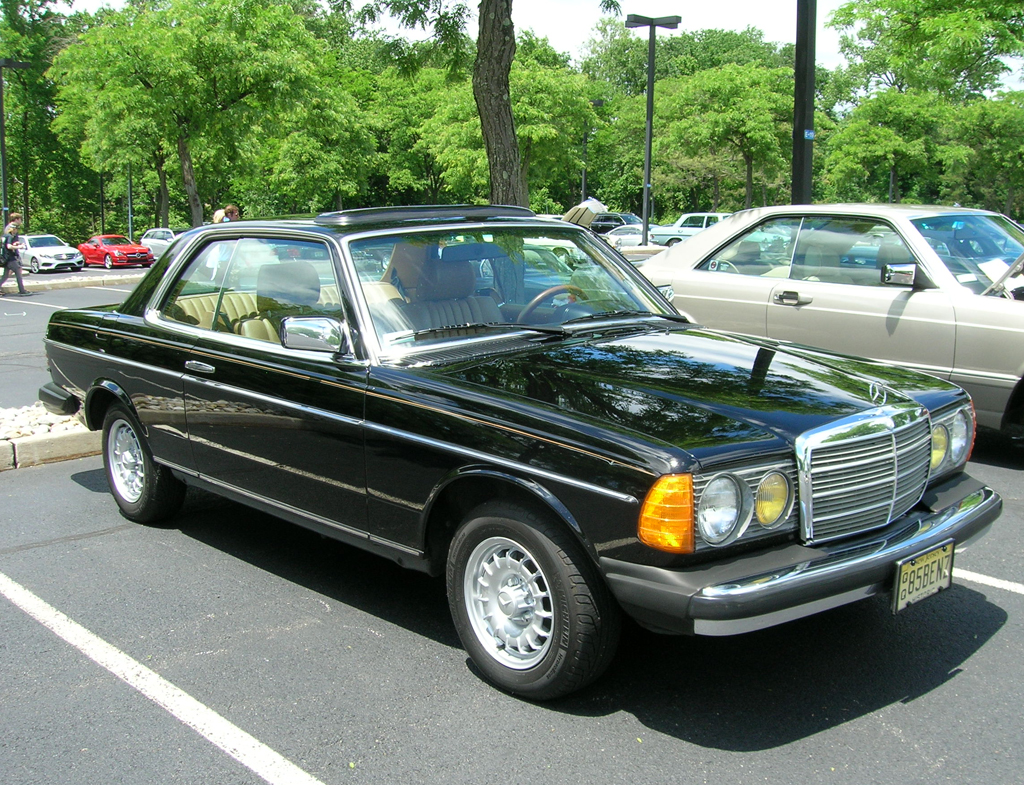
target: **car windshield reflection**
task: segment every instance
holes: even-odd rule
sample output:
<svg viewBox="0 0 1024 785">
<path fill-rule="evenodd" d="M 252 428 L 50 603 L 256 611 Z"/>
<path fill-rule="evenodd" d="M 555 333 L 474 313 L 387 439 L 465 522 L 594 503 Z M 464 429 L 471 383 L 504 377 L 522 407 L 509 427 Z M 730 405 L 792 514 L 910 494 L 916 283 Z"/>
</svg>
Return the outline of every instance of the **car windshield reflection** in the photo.
<svg viewBox="0 0 1024 785">
<path fill-rule="evenodd" d="M 939 258 L 962 285 L 979 293 L 998 280 L 1024 251 L 1024 230 L 1002 216 L 964 214 L 966 215 L 944 215 L 916 219 L 912 221 Z"/>
<path fill-rule="evenodd" d="M 462 234 L 424 232 L 353 241 L 350 250 L 380 345 L 384 351 L 404 351 L 412 346 L 467 337 L 493 336 L 517 329 L 562 334 L 561 325 L 591 318 L 672 314 L 654 294 L 580 233 L 539 229 L 513 228 Z"/>
</svg>

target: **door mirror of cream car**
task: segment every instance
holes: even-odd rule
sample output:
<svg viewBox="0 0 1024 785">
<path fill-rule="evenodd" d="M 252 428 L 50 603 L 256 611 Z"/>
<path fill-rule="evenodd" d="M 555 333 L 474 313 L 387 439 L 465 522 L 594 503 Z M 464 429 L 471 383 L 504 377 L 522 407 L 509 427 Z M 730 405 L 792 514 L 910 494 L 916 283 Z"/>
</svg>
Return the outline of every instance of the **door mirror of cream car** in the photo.
<svg viewBox="0 0 1024 785">
<path fill-rule="evenodd" d="M 914 286 L 917 269 L 917 264 L 910 263 L 908 264 L 898 264 L 884 265 L 882 273 L 882 283 L 887 285 L 898 286 Z"/>
</svg>

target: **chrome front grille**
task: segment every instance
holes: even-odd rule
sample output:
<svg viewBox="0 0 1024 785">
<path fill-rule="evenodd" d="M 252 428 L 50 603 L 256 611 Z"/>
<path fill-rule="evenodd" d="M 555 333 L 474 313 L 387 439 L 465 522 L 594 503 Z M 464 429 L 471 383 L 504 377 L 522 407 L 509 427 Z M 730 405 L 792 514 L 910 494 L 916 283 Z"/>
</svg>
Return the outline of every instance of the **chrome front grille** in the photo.
<svg viewBox="0 0 1024 785">
<path fill-rule="evenodd" d="M 823 542 L 882 527 L 909 511 L 921 498 L 928 480 L 931 430 L 926 411 L 914 404 L 880 408 L 802 435 L 797 441 L 801 510 L 801 536 L 807 542 Z"/>
</svg>

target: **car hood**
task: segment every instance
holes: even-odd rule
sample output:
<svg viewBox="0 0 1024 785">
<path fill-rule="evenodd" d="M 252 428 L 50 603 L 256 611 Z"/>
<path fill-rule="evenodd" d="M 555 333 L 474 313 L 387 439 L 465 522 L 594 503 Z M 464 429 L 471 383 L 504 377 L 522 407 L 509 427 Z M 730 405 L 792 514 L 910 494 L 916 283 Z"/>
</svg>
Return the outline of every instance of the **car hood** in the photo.
<svg viewBox="0 0 1024 785">
<path fill-rule="evenodd" d="M 33 253 L 62 253 L 75 252 L 79 249 L 70 246 L 62 245 L 56 245 L 52 246 L 34 246 L 27 250 Z"/>
<path fill-rule="evenodd" d="M 545 344 L 545 350 L 508 354 L 448 367 L 440 372 L 449 379 L 481 386 L 495 396 L 525 398 L 548 409 L 556 420 L 568 413 L 590 424 L 683 448 L 698 458 L 707 449 L 719 457 L 723 451 L 762 452 L 774 446 L 787 449 L 798 435 L 817 426 L 888 403 L 909 401 L 905 396 L 879 384 L 878 376 L 861 375 L 855 361 L 847 367 L 837 355 L 818 358 L 805 348 L 792 352 L 775 344 L 702 329 L 670 330 L 599 339 L 571 341 L 555 348 Z"/>
</svg>

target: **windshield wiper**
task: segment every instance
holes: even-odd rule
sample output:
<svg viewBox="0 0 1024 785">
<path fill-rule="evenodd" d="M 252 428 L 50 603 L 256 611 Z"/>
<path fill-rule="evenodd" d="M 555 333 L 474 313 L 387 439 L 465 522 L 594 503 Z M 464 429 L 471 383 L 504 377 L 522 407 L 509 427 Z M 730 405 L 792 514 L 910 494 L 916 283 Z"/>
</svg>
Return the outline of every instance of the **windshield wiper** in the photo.
<svg viewBox="0 0 1024 785">
<path fill-rule="evenodd" d="M 619 310 L 615 311 L 609 311 L 590 314 L 577 317 L 568 320 L 563 323 L 563 327 L 571 325 L 623 317 L 631 318 L 640 317 L 655 316 L 652 312 L 645 310 Z"/>
<path fill-rule="evenodd" d="M 462 325 L 454 325 L 426 328 L 414 331 L 401 337 L 407 339 L 417 340 L 441 334 L 453 333 L 465 330 L 480 330 L 493 328 L 522 330 L 562 336 L 566 333 L 561 327 L 549 325 L 536 325 L 513 323 L 488 322 L 484 323 L 470 323 Z"/>
<path fill-rule="evenodd" d="M 1002 291 L 1004 288 L 1005 281 L 1019 273 L 1024 266 L 1024 253 L 1022 253 L 1008 268 L 1001 276 L 981 293 L 981 297 L 987 295 L 994 291 Z"/>
</svg>

